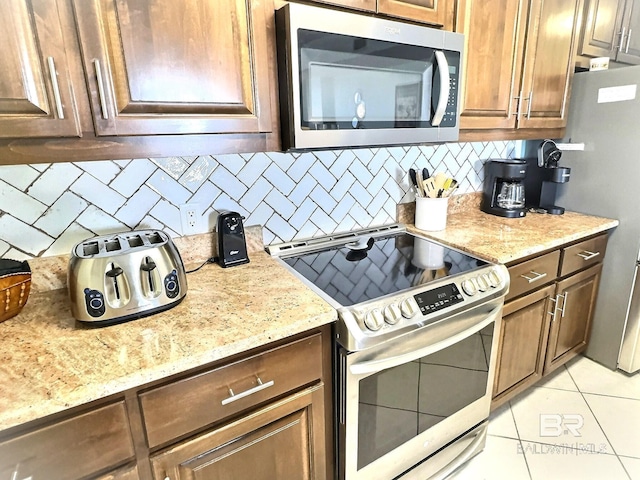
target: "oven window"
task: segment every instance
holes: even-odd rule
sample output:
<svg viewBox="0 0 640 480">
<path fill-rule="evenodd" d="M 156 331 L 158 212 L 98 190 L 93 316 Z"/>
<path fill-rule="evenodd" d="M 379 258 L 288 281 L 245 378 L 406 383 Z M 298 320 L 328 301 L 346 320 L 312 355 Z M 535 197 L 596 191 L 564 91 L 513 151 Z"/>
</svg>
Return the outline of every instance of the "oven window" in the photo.
<svg viewBox="0 0 640 480">
<path fill-rule="evenodd" d="M 359 470 L 477 400 L 486 394 L 494 323 L 481 331 L 449 347 L 415 361 L 392 368 L 364 378 L 359 382 L 358 449 L 357 466 Z"/>
<path fill-rule="evenodd" d="M 430 48 L 337 34 L 299 29 L 298 36 L 301 88 L 302 128 L 327 130 L 361 128 L 429 128 L 432 114 L 431 97 L 434 69 L 434 50 Z"/>
</svg>

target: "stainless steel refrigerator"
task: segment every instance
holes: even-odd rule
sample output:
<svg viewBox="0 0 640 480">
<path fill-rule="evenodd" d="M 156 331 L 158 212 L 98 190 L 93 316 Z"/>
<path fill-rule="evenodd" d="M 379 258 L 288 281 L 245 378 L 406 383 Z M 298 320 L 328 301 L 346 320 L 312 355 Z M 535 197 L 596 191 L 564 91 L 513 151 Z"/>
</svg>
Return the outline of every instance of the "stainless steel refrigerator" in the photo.
<svg viewBox="0 0 640 480">
<path fill-rule="evenodd" d="M 640 65 L 603 71 L 577 73 L 574 78 L 565 142 L 585 143 L 584 151 L 563 151 L 559 165 L 571 167 L 571 178 L 569 182 L 559 186 L 556 204 L 577 212 L 618 219 L 620 224 L 610 235 L 599 291 L 590 342 L 585 355 L 612 369 L 618 368 L 630 373 L 640 369 L 640 280 L 638 266 L 640 257 L 640 92 Z"/>
</svg>

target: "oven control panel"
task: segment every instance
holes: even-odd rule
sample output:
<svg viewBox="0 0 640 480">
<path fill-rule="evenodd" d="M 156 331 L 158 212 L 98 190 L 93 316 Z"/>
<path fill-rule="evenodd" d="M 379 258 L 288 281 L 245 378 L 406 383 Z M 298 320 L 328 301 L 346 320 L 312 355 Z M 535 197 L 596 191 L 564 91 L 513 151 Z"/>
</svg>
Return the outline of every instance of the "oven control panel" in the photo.
<svg viewBox="0 0 640 480">
<path fill-rule="evenodd" d="M 420 310 L 423 315 L 427 315 L 458 303 L 463 302 L 464 299 L 457 286 L 453 283 L 452 283 L 414 295 L 414 297 Z"/>
</svg>

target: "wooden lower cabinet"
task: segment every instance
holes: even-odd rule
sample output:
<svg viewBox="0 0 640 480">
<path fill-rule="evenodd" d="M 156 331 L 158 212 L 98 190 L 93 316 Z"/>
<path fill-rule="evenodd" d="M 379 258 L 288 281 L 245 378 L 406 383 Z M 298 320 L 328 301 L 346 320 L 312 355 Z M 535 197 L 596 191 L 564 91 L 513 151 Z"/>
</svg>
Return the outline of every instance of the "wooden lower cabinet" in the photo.
<svg viewBox="0 0 640 480">
<path fill-rule="evenodd" d="M 544 374 L 549 373 L 568 361 L 587 347 L 591 329 L 591 321 L 593 317 L 602 267 L 601 263 L 578 274 L 572 276 L 558 283 L 556 291 L 560 304 L 556 306 L 556 313 L 551 326 L 545 363 Z"/>
<path fill-rule="evenodd" d="M 322 406 L 323 386 L 315 386 L 272 404 L 236 421 L 177 445 L 151 458 L 154 480 L 223 479 L 227 480 L 324 479 L 327 475 L 323 459 L 324 453 L 322 446 L 324 439 L 324 410 Z"/>
<path fill-rule="evenodd" d="M 563 247 L 509 267 L 512 291 L 507 295 L 499 338 L 497 366 L 493 389 L 492 410 L 529 387 L 586 349 L 589 339 L 607 239 L 606 233 Z"/>
<path fill-rule="evenodd" d="M 514 395 L 530 386 L 542 377 L 545 360 L 546 347 L 551 318 L 549 314 L 551 300 L 555 291 L 554 285 L 547 287 L 508 303 L 504 308 L 500 336 L 497 365 L 497 373 L 495 378 L 493 396 L 494 402 L 499 402 L 503 398 Z"/>
<path fill-rule="evenodd" d="M 115 399 L 105 399 L 93 405 L 86 405 L 0 433 L 0 479 L 111 480 L 207 480 L 325 480 L 334 478 L 333 438 L 331 325 L 327 325 L 180 375 L 128 390 Z"/>
</svg>

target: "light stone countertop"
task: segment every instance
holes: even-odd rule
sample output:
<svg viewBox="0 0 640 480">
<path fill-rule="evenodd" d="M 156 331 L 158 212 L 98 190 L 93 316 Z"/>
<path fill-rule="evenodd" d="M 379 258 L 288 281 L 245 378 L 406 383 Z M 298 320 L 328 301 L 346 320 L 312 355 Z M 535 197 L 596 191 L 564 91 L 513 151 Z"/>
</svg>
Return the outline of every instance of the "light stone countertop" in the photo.
<svg viewBox="0 0 640 480">
<path fill-rule="evenodd" d="M 505 218 L 481 212 L 478 203 L 461 209 L 450 207 L 445 230 L 430 232 L 417 229 L 413 224 L 413 211 L 409 207 L 404 214 L 404 220 L 411 231 L 495 263 L 508 264 L 535 254 L 614 228 L 619 224 L 618 220 L 581 214 L 568 211 L 561 215 L 540 214 L 528 212 L 524 218 Z"/>
<path fill-rule="evenodd" d="M 71 315 L 66 289 L 48 290 L 37 287 L 20 314 L 0 324 L 0 431 L 175 374 L 332 322 L 337 318 L 336 311 L 266 253 L 259 250 L 249 252 L 250 263 L 225 269 L 215 264 L 207 265 L 199 271 L 188 275 L 188 293 L 182 303 L 172 309 L 144 318 L 101 328 L 77 326 Z M 53 259 L 59 267 L 56 272 L 44 274 L 53 278 L 52 284 L 59 283 L 64 259 Z M 34 270 L 35 284 L 41 287 L 45 281 Z M 185 261 L 194 259 L 187 253 Z"/>
</svg>

